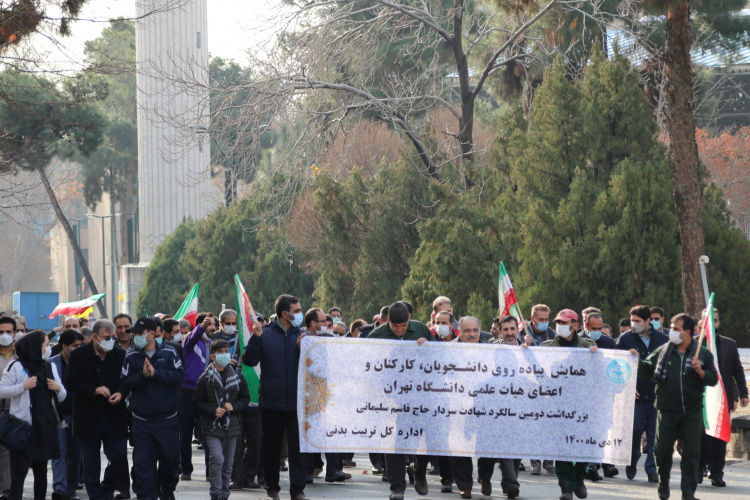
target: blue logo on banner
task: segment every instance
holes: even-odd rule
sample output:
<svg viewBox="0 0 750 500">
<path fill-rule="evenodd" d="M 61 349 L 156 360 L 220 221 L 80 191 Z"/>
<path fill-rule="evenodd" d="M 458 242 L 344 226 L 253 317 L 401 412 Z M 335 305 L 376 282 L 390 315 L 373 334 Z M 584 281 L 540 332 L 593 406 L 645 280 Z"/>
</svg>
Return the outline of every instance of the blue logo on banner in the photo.
<svg viewBox="0 0 750 500">
<path fill-rule="evenodd" d="M 607 376 L 610 381 L 616 384 L 624 384 L 631 378 L 632 372 L 630 365 L 626 361 L 619 359 L 613 359 L 607 366 Z"/>
</svg>

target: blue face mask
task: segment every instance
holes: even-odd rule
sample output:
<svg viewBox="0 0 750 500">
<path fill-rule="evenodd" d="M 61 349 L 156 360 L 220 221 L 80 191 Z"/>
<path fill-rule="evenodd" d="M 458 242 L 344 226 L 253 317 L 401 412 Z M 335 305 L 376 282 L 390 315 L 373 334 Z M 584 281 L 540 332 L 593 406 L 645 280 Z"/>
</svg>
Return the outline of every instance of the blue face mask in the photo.
<svg viewBox="0 0 750 500">
<path fill-rule="evenodd" d="M 142 349 L 147 346 L 149 342 L 149 338 L 148 333 L 144 335 L 135 335 L 133 338 L 135 345 L 138 349 Z"/>
<path fill-rule="evenodd" d="M 219 367 L 224 368 L 230 363 L 231 358 L 231 354 L 229 353 L 217 353 L 219 354 L 215 354 L 215 359 L 216 363 Z"/>
<path fill-rule="evenodd" d="M 650 323 L 654 329 L 659 330 L 660 330 L 661 326 L 661 321 L 653 319 L 650 322 Z"/>
<path fill-rule="evenodd" d="M 304 316 L 302 312 L 299 312 L 294 315 L 294 319 L 291 322 L 292 326 L 295 327 L 299 327 L 302 323 L 304 319 Z"/>
<path fill-rule="evenodd" d="M 544 331 L 548 329 L 549 323 L 550 322 L 538 322 L 536 328 L 539 331 Z"/>
<path fill-rule="evenodd" d="M 588 335 L 592 340 L 597 341 L 601 338 L 602 332 L 600 331 L 588 331 Z"/>
<path fill-rule="evenodd" d="M 157 344 L 161 345 L 163 341 L 163 338 L 156 338 L 155 340 Z"/>
</svg>

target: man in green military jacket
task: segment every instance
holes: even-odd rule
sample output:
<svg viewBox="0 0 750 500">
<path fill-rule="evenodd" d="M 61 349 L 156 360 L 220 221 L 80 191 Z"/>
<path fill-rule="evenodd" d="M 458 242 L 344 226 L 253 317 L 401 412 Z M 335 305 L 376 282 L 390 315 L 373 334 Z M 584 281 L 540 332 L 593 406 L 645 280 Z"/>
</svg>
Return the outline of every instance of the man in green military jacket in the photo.
<svg viewBox="0 0 750 500">
<path fill-rule="evenodd" d="M 718 379 L 711 351 L 702 347 L 696 356 L 697 341 L 693 337 L 695 330 L 695 319 L 684 313 L 671 318 L 670 342 L 660 347 L 639 363 L 638 377 L 652 378 L 656 384 L 655 407 L 658 411 L 654 453 L 659 480 L 658 493 L 660 499 L 665 500 L 670 497 L 669 482 L 675 441 L 679 438 L 682 444 L 681 461 L 681 488 L 683 500 L 697 500 L 694 495 L 697 487 L 697 478 L 700 454 L 701 432 L 703 425 L 703 396 L 705 387 L 715 385 Z M 631 354 L 637 355 L 637 351 L 631 349 Z"/>
<path fill-rule="evenodd" d="M 437 340 L 424 323 L 411 320 L 409 310 L 404 302 L 399 301 L 389 306 L 388 321 L 372 331 L 368 337 L 370 339 L 383 339 L 417 341 L 419 345 L 427 341 Z M 405 472 L 405 455 L 397 454 L 385 454 L 386 476 L 391 488 L 390 500 L 403 500 L 406 487 Z M 427 456 L 414 456 L 414 464 L 409 466 L 409 474 L 415 477 L 415 490 L 421 495 L 425 495 L 429 492 L 426 477 Z"/>
</svg>

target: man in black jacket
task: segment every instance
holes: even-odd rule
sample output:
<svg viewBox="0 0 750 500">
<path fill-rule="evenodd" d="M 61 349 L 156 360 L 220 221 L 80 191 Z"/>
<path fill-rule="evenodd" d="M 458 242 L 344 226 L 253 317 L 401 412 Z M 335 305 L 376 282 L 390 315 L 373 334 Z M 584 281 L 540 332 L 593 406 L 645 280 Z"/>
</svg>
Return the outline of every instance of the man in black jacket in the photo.
<svg viewBox="0 0 750 500">
<path fill-rule="evenodd" d="M 718 335 L 718 330 L 720 323 L 718 310 L 714 308 L 714 324 L 717 331 L 716 342 L 717 363 L 726 395 L 730 413 L 735 409 L 739 398 L 741 407 L 746 407 L 750 401 L 743 368 L 740 359 L 736 341 L 727 337 Z M 727 483 L 723 480 L 727 443 L 721 440 L 708 435 L 704 431 L 702 436 L 699 475 L 698 481 L 702 482 L 705 469 L 709 470 L 712 486 L 725 487 Z M 703 318 L 707 314 L 707 310 L 703 310 Z"/>
<path fill-rule="evenodd" d="M 641 437 L 645 430 L 647 438 L 647 457 L 645 463 L 645 468 L 649 482 L 658 483 L 658 479 L 653 451 L 656 429 L 657 411 L 654 407 L 655 395 L 655 384 L 651 379 L 643 378 L 637 378 L 633 431 L 631 462 L 626 468 L 626 476 L 631 480 L 635 477 L 637 470 L 637 463 L 641 456 Z M 617 340 L 617 348 L 625 350 L 635 349 L 639 353 L 640 359 L 644 360 L 659 347 L 667 343 L 669 339 L 666 335 L 656 330 L 650 325 L 651 317 L 651 309 L 646 306 L 641 305 L 630 308 L 630 321 L 631 329 L 622 334 Z"/>
<path fill-rule="evenodd" d="M 120 379 L 125 351 L 116 346 L 116 329 L 114 324 L 107 320 L 97 320 L 93 326 L 93 341 L 71 352 L 65 383 L 67 390 L 74 395 L 73 408 L 73 434 L 80 440 L 81 452 L 84 464 L 84 479 L 89 498 L 98 500 L 112 498 L 115 490 L 120 487 L 121 476 L 128 471 L 127 448 L 127 412 L 124 401 L 129 393 L 121 388 Z M 102 446 L 109 463 L 105 470 L 104 479 L 100 482 L 101 462 L 100 450 Z"/>
</svg>

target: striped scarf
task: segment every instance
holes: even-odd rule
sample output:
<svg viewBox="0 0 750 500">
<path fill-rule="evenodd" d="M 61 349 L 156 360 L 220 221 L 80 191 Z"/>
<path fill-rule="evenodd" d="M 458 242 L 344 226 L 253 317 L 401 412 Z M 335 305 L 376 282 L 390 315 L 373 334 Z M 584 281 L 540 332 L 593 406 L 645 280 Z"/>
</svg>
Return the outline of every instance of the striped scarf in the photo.
<svg viewBox="0 0 750 500">
<path fill-rule="evenodd" d="M 231 392 L 240 388 L 240 381 L 239 377 L 234 369 L 231 365 L 226 366 L 224 370 L 226 374 L 225 380 L 222 379 L 222 374 L 218 371 L 212 362 L 206 369 L 206 374 L 208 381 L 214 389 L 214 393 L 217 401 L 218 408 L 224 408 L 225 403 L 228 402 Z M 214 418 L 212 426 L 212 430 L 220 428 L 228 432 L 230 420 L 230 412 L 225 412 L 224 416 Z"/>
</svg>

